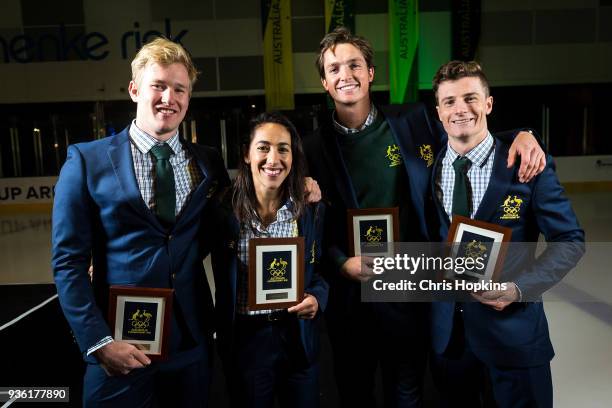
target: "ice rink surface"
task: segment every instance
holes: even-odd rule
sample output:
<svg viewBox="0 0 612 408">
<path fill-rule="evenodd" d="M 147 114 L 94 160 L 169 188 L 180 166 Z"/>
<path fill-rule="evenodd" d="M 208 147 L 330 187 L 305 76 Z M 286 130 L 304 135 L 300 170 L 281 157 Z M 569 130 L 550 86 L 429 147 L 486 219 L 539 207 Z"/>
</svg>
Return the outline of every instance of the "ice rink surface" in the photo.
<svg viewBox="0 0 612 408">
<path fill-rule="evenodd" d="M 612 398 L 611 380 L 612 376 L 612 268 L 595 268 L 586 264 L 571 272 L 561 284 L 546 295 L 545 308 L 548 317 L 551 335 L 556 354 L 552 362 L 555 407 L 608 407 Z M 0 214 L 0 258 L 2 262 L 0 273 L 0 285 L 31 284 L 52 284 L 52 275 L 50 267 L 51 222 L 49 213 Z M 612 193 L 608 192 L 570 194 L 570 198 L 589 242 L 612 243 Z M 20 306 L 14 308 L 15 312 L 33 306 L 38 300 L 32 299 Z"/>
</svg>

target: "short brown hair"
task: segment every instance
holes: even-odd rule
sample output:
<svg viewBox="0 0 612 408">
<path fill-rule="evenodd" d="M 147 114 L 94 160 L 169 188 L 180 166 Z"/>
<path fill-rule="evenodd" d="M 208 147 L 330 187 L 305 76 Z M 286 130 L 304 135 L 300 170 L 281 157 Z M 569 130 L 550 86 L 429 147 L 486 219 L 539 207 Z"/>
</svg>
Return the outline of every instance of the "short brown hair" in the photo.
<svg viewBox="0 0 612 408">
<path fill-rule="evenodd" d="M 362 54 L 367 65 L 368 69 L 374 67 L 373 60 L 374 51 L 369 41 L 363 37 L 355 35 L 353 35 L 349 29 L 345 27 L 338 27 L 324 36 L 319 45 L 319 54 L 315 62 L 317 68 L 322 79 L 325 79 L 324 62 L 324 53 L 328 50 L 335 51 L 335 47 L 339 44 L 350 44 L 356 47 Z"/>
<path fill-rule="evenodd" d="M 480 65 L 475 61 L 467 61 L 469 62 L 454 60 L 441 66 L 434 76 L 432 84 L 437 106 L 438 100 L 438 96 L 437 94 L 440 84 L 445 81 L 452 81 L 467 77 L 475 77 L 479 78 L 485 91 L 485 96 L 489 97 L 489 83 Z"/>
<path fill-rule="evenodd" d="M 179 44 L 171 41 L 165 38 L 160 37 L 146 44 L 140 49 L 131 63 L 132 73 L 132 80 L 138 84 L 140 83 L 142 72 L 146 66 L 152 63 L 157 63 L 164 66 L 170 65 L 174 63 L 179 63 L 184 65 L 188 74 L 190 82 L 190 92 L 197 78 L 198 72 L 194 65 L 188 52 Z"/>
</svg>

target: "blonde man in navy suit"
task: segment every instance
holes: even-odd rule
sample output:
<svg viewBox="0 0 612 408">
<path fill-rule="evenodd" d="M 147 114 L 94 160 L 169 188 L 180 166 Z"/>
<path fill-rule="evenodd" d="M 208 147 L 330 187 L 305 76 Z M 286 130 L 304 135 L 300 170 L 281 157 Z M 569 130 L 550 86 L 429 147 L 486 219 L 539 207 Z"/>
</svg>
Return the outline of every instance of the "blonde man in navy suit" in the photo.
<svg viewBox="0 0 612 408">
<path fill-rule="evenodd" d="M 457 214 L 512 228 L 512 242 L 537 242 L 541 233 L 551 243 L 540 257 L 535 257 L 535 244 L 507 260 L 501 279 L 506 285 L 506 290 L 491 290 L 473 294 L 475 302 L 434 302 L 432 306 L 432 372 L 443 406 L 482 406 L 484 383 L 490 382 L 496 404 L 501 407 L 552 407 L 552 388 L 550 362 L 554 354 L 540 295 L 560 280 L 578 262 L 583 252 L 584 234 L 557 178 L 553 161 L 549 155 L 544 171 L 528 183 L 519 183 L 516 168 L 507 168 L 505 161 L 510 145 L 490 133 L 487 126 L 487 115 L 492 112 L 493 101 L 485 75 L 476 62 L 452 61 L 442 66 L 435 75 L 433 85 L 439 118 L 448 135 L 448 145 L 439 153 L 433 172 L 435 200 L 441 222 L 440 239 L 445 239 L 452 216 Z M 504 210 L 511 205 L 512 211 Z"/>
<path fill-rule="evenodd" d="M 178 129 L 187 111 L 197 71 L 183 46 L 161 38 L 144 45 L 132 62 L 132 80 L 129 85 L 129 95 L 137 105 L 135 120 L 117 135 L 99 140 L 70 146 L 56 188 L 53 216 L 53 244 L 52 265 L 60 302 L 87 365 L 84 383 L 83 405 L 90 407 L 192 406 L 199 407 L 206 405 L 210 366 L 210 344 L 212 340 L 212 301 L 202 264 L 202 253 L 197 240 L 201 216 L 206 210 L 214 191 L 230 183 L 221 158 L 212 148 L 192 144 L 180 136 Z M 171 319 L 170 356 L 167 362 L 154 363 L 138 348 L 128 343 L 114 340 L 107 319 L 109 285 L 174 288 L 174 305 Z M 92 258 L 94 271 L 91 283 L 88 271 Z"/>
</svg>

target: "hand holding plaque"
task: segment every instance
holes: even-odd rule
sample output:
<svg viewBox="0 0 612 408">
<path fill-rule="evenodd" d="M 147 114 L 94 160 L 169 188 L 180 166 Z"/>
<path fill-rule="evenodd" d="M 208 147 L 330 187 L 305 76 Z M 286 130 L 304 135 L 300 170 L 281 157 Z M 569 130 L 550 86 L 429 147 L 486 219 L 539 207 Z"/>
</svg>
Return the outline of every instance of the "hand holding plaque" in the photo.
<svg viewBox="0 0 612 408">
<path fill-rule="evenodd" d="M 293 306 L 301 302 L 304 292 L 304 237 L 295 238 L 253 238 L 249 240 L 249 292 L 248 296 L 249 310 L 280 309 Z"/>
<path fill-rule="evenodd" d="M 349 256 L 359 256 L 361 255 L 373 257 L 378 256 L 393 256 L 393 242 L 399 241 L 399 209 L 395 207 L 392 208 L 348 209 L 347 214 L 348 236 L 348 244 Z"/>
<path fill-rule="evenodd" d="M 512 232 L 510 228 L 458 215 L 453 215 L 447 241 L 450 245 L 450 256 L 456 259 L 461 257 L 465 260 L 474 260 L 472 267 L 461 266 L 461 272 L 455 271 L 454 276 L 445 275 L 454 278 L 461 277 L 468 280 L 480 280 L 498 282 L 503 264 L 503 260 L 507 249 L 504 243 L 510 241 Z"/>
<path fill-rule="evenodd" d="M 170 318 L 172 311 L 173 289 L 118 286 L 110 286 L 109 321 L 114 339 L 132 344 L 141 350 L 153 361 L 166 359 L 168 355 L 168 346 L 170 327 Z"/>
</svg>

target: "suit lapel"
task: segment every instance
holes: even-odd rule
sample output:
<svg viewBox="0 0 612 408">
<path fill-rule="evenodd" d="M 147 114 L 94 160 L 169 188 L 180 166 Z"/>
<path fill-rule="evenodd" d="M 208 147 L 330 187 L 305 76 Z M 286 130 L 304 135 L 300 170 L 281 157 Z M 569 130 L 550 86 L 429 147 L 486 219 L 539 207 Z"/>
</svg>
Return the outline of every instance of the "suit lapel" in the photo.
<svg viewBox="0 0 612 408">
<path fill-rule="evenodd" d="M 204 183 L 209 176 L 209 168 L 211 167 L 208 158 L 202 154 L 200 150 L 195 148 L 190 142 L 182 139 L 182 143 L 185 149 L 186 149 L 192 154 L 196 161 L 201 171 L 203 176 L 202 180 Z"/>
<path fill-rule="evenodd" d="M 323 145 L 323 152 L 324 158 L 327 163 L 327 167 L 333 174 L 331 175 L 335 181 L 337 189 L 341 196 L 347 208 L 359 208 L 358 202 L 356 196 L 344 159 L 339 146 L 337 133 L 331 124 L 328 125 L 332 128 L 328 131 L 323 131 L 321 135 L 329 135 L 329 137 L 322 137 Z"/>
<path fill-rule="evenodd" d="M 211 168 L 208 158 L 197 149 L 192 146 L 189 142 L 182 140 L 183 147 L 190 153 L 196 162 L 202 174 L 202 179 L 185 204 L 177 220 L 176 225 L 177 226 L 191 219 L 195 212 L 197 212 L 201 210 L 217 187 L 213 181 L 217 179 L 210 174 Z"/>
<path fill-rule="evenodd" d="M 450 225 L 450 220 L 444 208 L 443 204 L 436 193 L 437 189 L 436 185 L 436 181 L 437 175 L 441 165 L 447 149 L 447 144 L 441 150 L 437 156 L 433 166 L 431 179 L 430 180 L 431 185 L 430 187 L 433 194 L 433 200 L 438 216 L 441 221 L 441 225 L 443 229 L 441 236 L 445 236 L 447 232 Z"/>
<path fill-rule="evenodd" d="M 414 142 L 416 139 L 407 120 L 401 120 L 397 111 L 393 111 L 380 107 L 391 129 L 395 141 L 400 148 L 404 166 L 408 176 L 408 181 L 411 186 L 411 194 L 419 193 L 427 190 L 427 184 L 429 180 L 428 173 L 423 171 L 424 167 L 421 159 L 416 157 L 413 152 L 416 152 Z M 423 172 L 423 177 L 419 176 Z"/>
<path fill-rule="evenodd" d="M 495 154 L 492 173 L 485 193 L 474 218 L 487 221 L 491 221 L 496 211 L 497 211 L 504 196 L 510 187 L 516 171 L 514 167 L 509 169 L 506 166 L 505 161 L 508 155 L 509 145 L 502 143 L 499 139 L 495 138 Z"/>
<path fill-rule="evenodd" d="M 436 152 L 440 149 L 440 138 L 434 135 L 430 126 L 426 110 L 422 104 L 415 104 L 406 106 L 399 106 L 393 105 L 380 108 L 386 119 L 396 143 L 400 148 L 413 207 L 417 217 L 416 221 L 424 237 L 430 238 L 430 231 L 426 220 L 428 216 L 426 206 L 430 205 L 429 198 L 430 191 L 431 169 Z"/>
<path fill-rule="evenodd" d="M 316 203 L 310 208 L 306 208 L 304 213 L 298 220 L 298 236 L 304 237 L 305 246 L 303 251 L 305 251 L 304 256 L 306 266 L 305 273 L 305 280 L 304 284 L 306 285 L 309 279 L 307 276 L 309 270 L 308 266 L 311 262 L 314 263 L 314 255 L 312 252 L 313 244 L 313 240 L 316 238 L 312 232 L 313 224 L 313 218 L 316 211 Z"/>
<path fill-rule="evenodd" d="M 129 127 L 112 138 L 108 152 L 109 158 L 122 191 L 126 198 L 128 203 L 152 225 L 163 232 L 163 226 L 146 205 L 142 198 L 135 175 L 134 168 L 133 159 L 130 146 L 128 131 Z"/>
<path fill-rule="evenodd" d="M 228 226 L 229 240 L 226 241 L 232 245 L 233 245 L 232 254 L 229 258 L 231 263 L 229 270 L 229 279 L 232 297 L 231 302 L 232 306 L 234 309 L 232 315 L 235 315 L 235 309 L 237 301 L 237 289 L 238 271 L 241 266 L 238 256 L 238 245 L 240 245 L 240 225 L 233 213 L 228 216 L 230 221 Z"/>
</svg>

